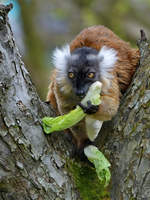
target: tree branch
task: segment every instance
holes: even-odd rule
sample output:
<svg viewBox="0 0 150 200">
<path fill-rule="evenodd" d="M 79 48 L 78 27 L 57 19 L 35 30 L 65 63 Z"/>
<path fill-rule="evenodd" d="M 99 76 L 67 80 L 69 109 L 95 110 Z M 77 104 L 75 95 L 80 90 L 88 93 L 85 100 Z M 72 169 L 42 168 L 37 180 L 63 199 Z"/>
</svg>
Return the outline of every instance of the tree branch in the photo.
<svg viewBox="0 0 150 200">
<path fill-rule="evenodd" d="M 141 31 L 141 38 L 138 42 L 139 50 L 140 48 L 141 57 L 139 65 L 135 74 L 132 82 L 126 93 L 122 99 L 118 114 L 111 123 L 106 123 L 104 128 L 100 135 L 104 134 L 106 136 L 103 143 L 103 147 L 105 154 L 107 154 L 112 164 L 112 177 L 111 198 L 112 200 L 121 199 L 123 200 L 128 199 L 134 199 L 138 200 L 145 199 L 150 199 L 150 189 L 149 185 L 150 179 L 150 158 L 149 160 L 150 154 L 149 150 L 150 148 L 150 117 L 150 75 L 150 51 L 149 44 L 143 31 Z M 105 127 L 108 125 L 109 129 Z"/>
<path fill-rule="evenodd" d="M 53 139 L 52 135 L 48 143 L 47 137 L 44 134 L 41 125 L 41 118 L 47 115 L 54 115 L 51 108 L 44 104 L 38 97 L 36 90 L 31 81 L 30 76 L 21 60 L 20 55 L 16 46 L 8 21 L 7 14 L 11 5 L 9 6 L 0 6 L 0 144 L 1 148 L 0 153 L 0 199 L 13 199 L 17 200 L 34 199 L 42 200 L 59 199 L 80 199 L 77 192 L 74 187 L 65 167 L 65 161 L 61 151 L 67 154 L 69 145 L 71 145 L 65 141 L 64 137 L 58 136 L 62 139 L 58 142 L 56 138 L 57 134 Z M 56 145 L 56 141 L 61 149 L 56 151 L 55 152 Z"/>
</svg>

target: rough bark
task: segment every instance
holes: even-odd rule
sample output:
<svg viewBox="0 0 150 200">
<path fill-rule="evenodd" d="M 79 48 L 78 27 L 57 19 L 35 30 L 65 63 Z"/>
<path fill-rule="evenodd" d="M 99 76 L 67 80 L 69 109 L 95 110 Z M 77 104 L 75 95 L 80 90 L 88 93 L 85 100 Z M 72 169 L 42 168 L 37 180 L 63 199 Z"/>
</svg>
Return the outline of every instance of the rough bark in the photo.
<svg viewBox="0 0 150 200">
<path fill-rule="evenodd" d="M 45 200 L 64 199 L 68 200 L 73 199 L 79 199 L 78 195 L 73 186 L 73 184 L 66 170 L 64 158 L 60 154 L 55 148 L 58 147 L 67 154 L 67 148 L 69 148 L 63 138 L 57 142 L 57 137 L 53 136 L 49 142 L 43 133 L 41 125 L 41 117 L 48 115 L 52 115 L 52 112 L 50 108 L 40 101 L 35 88 L 32 83 L 29 75 L 21 59 L 13 38 L 11 30 L 7 17 L 7 11 L 10 6 L 5 7 L 0 5 L 0 200 L 19 200 L 32 199 Z"/>
<path fill-rule="evenodd" d="M 23 200 L 27 199 L 48 200 L 81 200 L 80 196 L 85 200 L 90 200 L 109 199 L 109 195 L 105 192 L 100 197 L 98 194 L 100 190 L 95 181 L 95 177 L 92 173 L 91 169 L 85 164 L 79 162 L 71 161 L 68 158 L 73 148 L 63 133 L 55 133 L 50 136 L 44 136 L 41 124 L 41 117 L 48 115 L 54 115 L 52 109 L 42 102 L 38 96 L 35 88 L 32 83 L 29 75 L 21 59 L 17 48 L 15 44 L 7 16 L 10 6 L 0 6 L 0 200 Z M 112 122 L 105 124 L 98 140 L 97 144 L 108 158 L 112 164 L 112 182 L 110 191 L 112 200 L 146 200 L 150 199 L 150 141 L 150 84 L 150 53 L 149 44 L 145 39 L 139 42 L 141 53 L 140 65 L 134 77 L 132 84 L 122 99 L 120 108 L 118 113 Z M 97 188 L 94 192 L 93 188 Z M 72 175 L 73 179 L 69 176 Z"/>
<path fill-rule="evenodd" d="M 150 51 L 149 44 L 141 31 L 141 37 L 142 39 L 138 41 L 138 45 L 140 49 L 141 57 L 139 65 L 129 89 L 128 89 L 126 93 L 122 99 L 119 111 L 117 115 L 111 123 L 106 123 L 101 135 L 107 135 L 103 142 L 103 147 L 104 151 L 108 156 L 112 164 L 112 175 L 111 198 L 113 200 L 150 200 Z"/>
</svg>

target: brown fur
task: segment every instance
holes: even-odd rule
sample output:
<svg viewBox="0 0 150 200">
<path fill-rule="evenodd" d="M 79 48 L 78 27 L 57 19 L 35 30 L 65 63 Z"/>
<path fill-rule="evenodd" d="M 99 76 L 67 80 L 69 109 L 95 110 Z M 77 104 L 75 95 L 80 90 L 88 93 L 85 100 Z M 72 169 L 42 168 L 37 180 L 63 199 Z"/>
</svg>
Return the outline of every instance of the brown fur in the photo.
<svg viewBox="0 0 150 200">
<path fill-rule="evenodd" d="M 75 49 L 84 46 L 92 47 L 98 50 L 102 49 L 100 48 L 105 45 L 118 51 L 118 57 L 119 57 L 115 70 L 117 75 L 117 79 L 119 83 L 121 91 L 125 91 L 130 83 L 131 80 L 137 66 L 139 59 L 139 51 L 130 47 L 130 45 L 126 42 L 122 40 L 117 36 L 110 30 L 107 28 L 103 26 L 94 26 L 83 30 L 71 43 L 70 46 L 71 52 Z"/>
<path fill-rule="evenodd" d="M 102 83 L 102 88 L 101 99 L 102 101 L 99 107 L 99 111 L 91 116 L 92 118 L 97 119 L 103 121 L 110 120 L 115 115 L 117 111 L 119 106 L 119 102 L 120 94 L 126 90 L 130 83 L 133 75 L 136 69 L 139 59 L 139 51 L 130 47 L 130 45 L 122 40 L 117 36 L 113 32 L 107 28 L 103 26 L 95 26 L 85 29 L 71 42 L 70 46 L 70 50 L 72 51 L 77 48 L 85 46 L 91 47 L 100 50 L 102 46 L 106 46 L 115 49 L 118 53 L 118 59 L 115 65 L 114 71 L 112 73 L 114 78 L 110 81 L 111 80 L 104 79 L 100 80 Z M 52 76 L 48 94 L 47 99 L 55 108 L 60 114 L 68 113 L 69 111 L 73 109 L 73 106 L 77 105 L 79 102 L 76 96 L 74 95 L 68 82 L 64 79 L 61 84 L 56 83 L 57 70 L 54 70 L 53 76 Z M 77 142 L 78 147 L 81 147 L 83 142 L 87 139 L 86 133 L 85 124 L 84 120 L 83 120 L 75 126 L 71 128 L 71 130 Z M 66 93 L 64 93 L 60 90 L 62 86 L 66 86 Z"/>
</svg>

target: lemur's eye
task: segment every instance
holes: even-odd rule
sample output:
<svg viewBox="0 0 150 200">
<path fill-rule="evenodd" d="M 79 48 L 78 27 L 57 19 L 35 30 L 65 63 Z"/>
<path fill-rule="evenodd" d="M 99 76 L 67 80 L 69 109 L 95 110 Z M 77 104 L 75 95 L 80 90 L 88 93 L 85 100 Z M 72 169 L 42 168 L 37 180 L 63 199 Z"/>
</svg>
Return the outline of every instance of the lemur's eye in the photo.
<svg viewBox="0 0 150 200">
<path fill-rule="evenodd" d="M 73 77 L 74 79 L 74 75 L 75 76 L 73 72 L 69 72 L 68 75 L 68 77 L 72 79 Z"/>
<path fill-rule="evenodd" d="M 89 72 L 87 76 L 89 77 L 87 78 L 94 78 L 95 74 L 96 73 L 91 72 L 90 73 Z"/>
</svg>

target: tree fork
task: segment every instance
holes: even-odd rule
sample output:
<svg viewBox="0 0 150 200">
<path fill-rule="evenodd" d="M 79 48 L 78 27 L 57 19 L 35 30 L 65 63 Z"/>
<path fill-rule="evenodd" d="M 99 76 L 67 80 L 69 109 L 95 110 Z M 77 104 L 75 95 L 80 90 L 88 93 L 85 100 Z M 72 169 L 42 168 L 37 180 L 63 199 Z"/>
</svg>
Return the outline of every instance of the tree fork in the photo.
<svg viewBox="0 0 150 200">
<path fill-rule="evenodd" d="M 18 200 L 32 199 L 43 200 L 52 200 L 56 199 L 75 200 L 85 199 L 94 200 L 101 199 L 97 195 L 99 190 L 93 192 L 93 188 L 96 187 L 93 177 L 89 172 L 86 180 L 83 171 L 78 170 L 84 168 L 84 163 L 75 163 L 75 167 L 68 172 L 67 164 L 67 159 L 73 150 L 73 146 L 66 139 L 65 134 L 55 133 L 50 136 L 45 136 L 41 127 L 41 118 L 45 116 L 53 116 L 54 114 L 51 108 L 40 100 L 37 94 L 36 90 L 31 81 L 30 76 L 21 60 L 18 50 L 15 44 L 10 26 L 8 20 L 7 15 L 12 6 L 5 6 L 1 5 L 0 8 L 0 200 L 7 200 L 11 199 Z M 150 189 L 149 185 L 150 179 L 150 172 L 149 168 L 150 164 L 150 155 L 149 151 L 150 147 L 150 117 L 150 52 L 149 45 L 143 33 L 139 44 L 141 54 L 140 65 L 135 74 L 131 85 L 122 99 L 118 114 L 111 122 L 107 122 L 100 134 L 97 143 L 112 163 L 112 182 L 110 190 L 112 200 L 124 200 L 128 199 L 137 200 L 146 200 L 150 199 Z M 75 186 L 73 181 L 69 176 L 76 171 L 75 178 L 80 195 Z M 84 182 L 84 188 L 81 183 Z M 106 138 L 102 138 L 105 134 Z M 90 186 L 87 190 L 88 184 Z"/>
</svg>

